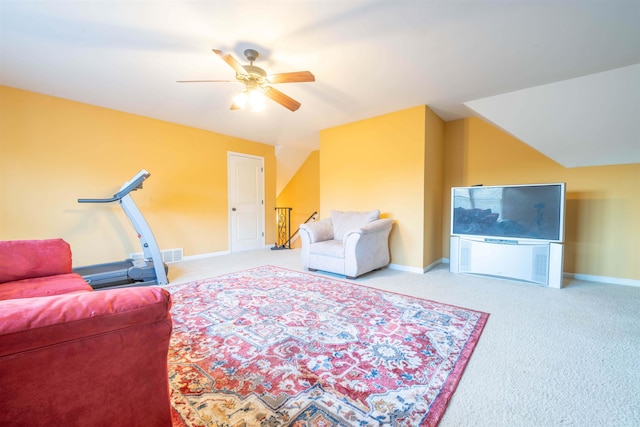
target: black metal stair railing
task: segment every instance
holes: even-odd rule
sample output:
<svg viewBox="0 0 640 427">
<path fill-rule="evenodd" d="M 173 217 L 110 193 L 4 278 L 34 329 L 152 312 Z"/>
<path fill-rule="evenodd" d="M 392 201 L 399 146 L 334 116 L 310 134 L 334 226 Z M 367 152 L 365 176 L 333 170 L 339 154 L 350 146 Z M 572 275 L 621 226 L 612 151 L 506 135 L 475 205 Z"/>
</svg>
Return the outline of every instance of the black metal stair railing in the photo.
<svg viewBox="0 0 640 427">
<path fill-rule="evenodd" d="M 277 231 L 276 237 L 277 241 L 275 246 L 271 248 L 272 250 L 287 249 L 291 249 L 291 244 L 292 240 L 299 231 L 299 228 L 291 235 L 291 212 L 292 208 L 288 207 L 276 207 Z M 304 223 L 307 223 L 316 217 L 318 213 L 315 212 L 306 219 Z"/>
<path fill-rule="evenodd" d="M 292 208 L 288 207 L 276 207 L 277 230 L 276 237 L 276 245 L 271 249 L 290 249 L 291 232 L 290 228 L 291 212 Z"/>
</svg>

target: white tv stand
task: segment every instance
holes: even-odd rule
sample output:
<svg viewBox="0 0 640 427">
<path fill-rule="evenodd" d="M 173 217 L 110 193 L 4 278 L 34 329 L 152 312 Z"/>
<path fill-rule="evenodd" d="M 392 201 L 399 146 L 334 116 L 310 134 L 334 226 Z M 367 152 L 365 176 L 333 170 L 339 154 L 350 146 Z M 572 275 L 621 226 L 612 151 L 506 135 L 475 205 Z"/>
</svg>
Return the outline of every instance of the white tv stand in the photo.
<svg viewBox="0 0 640 427">
<path fill-rule="evenodd" d="M 463 273 L 483 275 L 510 279 L 557 288 L 562 288 L 563 258 L 563 247 L 562 243 L 529 241 L 518 241 L 450 236 L 450 271 L 454 273 Z"/>
</svg>

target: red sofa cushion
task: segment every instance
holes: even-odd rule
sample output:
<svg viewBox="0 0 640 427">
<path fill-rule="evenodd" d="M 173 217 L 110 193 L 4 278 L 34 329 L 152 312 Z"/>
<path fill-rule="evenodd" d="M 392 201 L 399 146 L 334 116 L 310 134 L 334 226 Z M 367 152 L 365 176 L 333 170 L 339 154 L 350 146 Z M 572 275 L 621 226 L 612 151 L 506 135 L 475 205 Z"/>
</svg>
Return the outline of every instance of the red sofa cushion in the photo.
<svg viewBox="0 0 640 427">
<path fill-rule="evenodd" d="M 68 273 L 72 273 L 72 256 L 69 244 L 61 239 L 47 239 L 43 240 L 24 240 L 0 241 L 0 283 L 24 279 Z"/>
<path fill-rule="evenodd" d="M 69 293 L 92 291 L 92 287 L 79 275 L 74 273 L 62 274 L 53 276 L 39 277 L 14 281 L 12 282 L 0 283 L 0 300 L 39 297 L 50 296 Z"/>
<path fill-rule="evenodd" d="M 168 385 L 167 354 L 172 326 L 170 314 L 170 296 L 166 290 L 156 287 L 134 287 L 94 292 L 85 292 L 47 297 L 0 301 L 0 425 L 9 427 L 32 426 L 83 426 L 171 427 L 171 417 Z"/>
<path fill-rule="evenodd" d="M 26 299 L 15 299 L 0 301 L 0 357 L 7 355 L 93 335 L 107 333 L 112 331 L 168 318 L 168 309 L 170 305 L 170 296 L 166 290 L 156 287 L 131 287 L 133 288 L 114 289 L 95 292 L 85 292 L 65 294 L 54 297 L 38 297 Z"/>
</svg>

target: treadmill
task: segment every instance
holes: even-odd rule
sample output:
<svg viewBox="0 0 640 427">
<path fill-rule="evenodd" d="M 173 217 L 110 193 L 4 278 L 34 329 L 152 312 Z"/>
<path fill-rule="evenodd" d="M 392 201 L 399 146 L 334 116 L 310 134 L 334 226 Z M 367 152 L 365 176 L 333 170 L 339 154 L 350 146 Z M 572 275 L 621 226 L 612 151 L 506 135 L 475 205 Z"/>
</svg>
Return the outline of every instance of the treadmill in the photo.
<svg viewBox="0 0 640 427">
<path fill-rule="evenodd" d="M 149 226 L 129 193 L 142 188 L 142 184 L 151 174 L 145 170 L 141 170 L 129 181 L 125 182 L 118 192 L 112 198 L 100 199 L 78 199 L 78 203 L 107 203 L 118 202 L 131 222 L 140 240 L 143 252 L 143 259 L 138 260 L 129 258 L 121 261 L 74 268 L 73 272 L 80 275 L 95 289 L 118 287 L 161 285 L 168 284 L 167 274 L 169 269 L 162 259 L 161 253 L 151 230 Z"/>
</svg>

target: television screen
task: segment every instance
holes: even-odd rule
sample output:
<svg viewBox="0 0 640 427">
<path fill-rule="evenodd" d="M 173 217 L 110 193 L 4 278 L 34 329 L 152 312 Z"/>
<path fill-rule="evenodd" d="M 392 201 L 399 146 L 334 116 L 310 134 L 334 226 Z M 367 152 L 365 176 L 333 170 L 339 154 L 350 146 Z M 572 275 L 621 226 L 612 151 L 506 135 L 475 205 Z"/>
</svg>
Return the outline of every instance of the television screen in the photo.
<svg viewBox="0 0 640 427">
<path fill-rule="evenodd" d="M 547 184 L 497 186 L 452 187 L 452 212 L 451 229 L 453 235 L 483 237 L 487 239 L 536 240 L 559 242 L 564 241 L 564 217 L 565 183 Z"/>
</svg>

